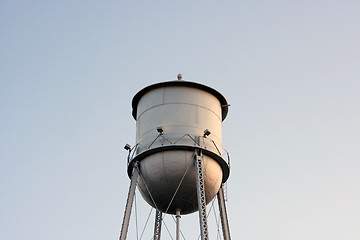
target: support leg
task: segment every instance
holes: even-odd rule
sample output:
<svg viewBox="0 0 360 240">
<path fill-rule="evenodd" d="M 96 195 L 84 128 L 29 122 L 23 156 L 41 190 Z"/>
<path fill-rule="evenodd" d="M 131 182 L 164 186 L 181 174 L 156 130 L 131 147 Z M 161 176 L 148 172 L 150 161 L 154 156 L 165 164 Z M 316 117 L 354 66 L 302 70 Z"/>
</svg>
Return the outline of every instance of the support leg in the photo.
<svg viewBox="0 0 360 240">
<path fill-rule="evenodd" d="M 201 239 L 204 240 L 209 240 L 208 233 L 207 219 L 206 208 L 205 187 L 203 175 L 202 154 L 201 150 L 197 149 L 196 151 L 195 149 L 195 159 L 196 175 L 197 195 L 198 201 L 199 215 L 200 225 Z"/>
<path fill-rule="evenodd" d="M 221 221 L 223 232 L 223 234 L 224 240 L 231 240 L 230 235 L 229 225 L 228 221 L 224 195 L 223 187 L 221 186 L 219 191 L 217 194 L 219 208 Z"/>
<path fill-rule="evenodd" d="M 130 218 L 131 210 L 134 198 L 135 191 L 138 175 L 139 174 L 138 165 L 139 164 L 135 163 L 134 168 L 131 179 L 127 201 L 124 216 L 121 231 L 119 239 L 121 240 L 125 240 L 127 235 L 128 227 Z"/>
<path fill-rule="evenodd" d="M 176 209 L 176 240 L 180 240 L 180 220 L 181 216 L 180 213 L 180 209 Z"/>
<path fill-rule="evenodd" d="M 160 240 L 161 233 L 162 217 L 162 212 L 157 210 L 156 211 L 155 221 L 154 234 L 154 238 L 152 239 L 156 240 Z"/>
</svg>

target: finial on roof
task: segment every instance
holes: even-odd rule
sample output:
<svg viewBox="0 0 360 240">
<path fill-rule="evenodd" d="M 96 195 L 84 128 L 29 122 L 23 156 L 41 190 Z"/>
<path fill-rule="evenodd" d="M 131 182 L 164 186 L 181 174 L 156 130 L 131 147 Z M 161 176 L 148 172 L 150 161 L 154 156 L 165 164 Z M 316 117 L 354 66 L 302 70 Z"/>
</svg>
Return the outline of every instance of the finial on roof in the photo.
<svg viewBox="0 0 360 240">
<path fill-rule="evenodd" d="M 180 72 L 177 76 L 178 81 L 179 80 L 182 80 L 183 76 Z"/>
</svg>

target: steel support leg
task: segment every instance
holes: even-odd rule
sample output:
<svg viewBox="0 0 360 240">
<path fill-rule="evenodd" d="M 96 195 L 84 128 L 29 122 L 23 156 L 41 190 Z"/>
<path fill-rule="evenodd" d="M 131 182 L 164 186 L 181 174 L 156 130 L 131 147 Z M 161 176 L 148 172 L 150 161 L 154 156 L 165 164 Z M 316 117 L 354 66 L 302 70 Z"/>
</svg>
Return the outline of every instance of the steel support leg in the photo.
<svg viewBox="0 0 360 240">
<path fill-rule="evenodd" d="M 180 209 L 176 209 L 176 240 L 180 240 L 180 220 L 181 216 L 180 213 Z"/>
<path fill-rule="evenodd" d="M 225 204 L 225 200 L 224 195 L 223 186 L 221 186 L 219 191 L 217 194 L 219 208 L 221 221 L 223 233 L 224 240 L 231 240 L 230 235 L 230 230 L 229 225 L 226 208 Z"/>
<path fill-rule="evenodd" d="M 136 186 L 138 175 L 139 174 L 138 165 L 139 164 L 135 163 L 134 168 L 131 179 L 127 201 L 124 216 L 121 231 L 119 239 L 121 240 L 125 240 L 126 239 L 129 223 L 132 206 L 133 203 Z"/>
<path fill-rule="evenodd" d="M 196 175 L 197 195 L 198 201 L 199 215 L 200 225 L 201 239 L 204 240 L 209 240 L 208 233 L 207 219 L 206 208 L 205 187 L 203 174 L 202 155 L 201 149 L 197 149 L 196 151 L 195 149 L 195 159 Z"/>
<path fill-rule="evenodd" d="M 156 240 L 160 240 L 161 234 L 162 217 L 162 212 L 158 210 L 156 210 L 155 221 L 154 234 L 154 238 L 152 239 Z"/>
</svg>

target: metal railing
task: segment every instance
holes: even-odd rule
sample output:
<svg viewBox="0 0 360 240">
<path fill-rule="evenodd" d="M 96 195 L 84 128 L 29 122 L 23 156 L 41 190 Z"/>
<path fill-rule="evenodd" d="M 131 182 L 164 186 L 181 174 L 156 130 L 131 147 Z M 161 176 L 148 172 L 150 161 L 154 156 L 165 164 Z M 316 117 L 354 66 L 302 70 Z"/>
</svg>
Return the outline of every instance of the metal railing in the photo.
<svg viewBox="0 0 360 240">
<path fill-rule="evenodd" d="M 197 146 L 202 148 L 207 149 L 211 147 L 216 149 L 216 153 L 224 159 L 230 167 L 230 155 L 229 153 L 222 145 L 220 146 L 213 140 L 209 138 L 201 136 L 202 140 L 198 142 L 196 141 L 195 140 L 195 135 L 194 137 L 189 134 L 185 134 L 182 136 L 174 140 L 173 138 L 171 142 L 163 133 L 159 133 L 151 143 L 146 147 L 147 146 L 142 146 L 142 142 L 139 142 L 129 150 L 129 152 L 127 160 L 128 165 L 131 161 L 139 152 L 140 147 L 144 147 L 142 151 L 141 152 L 147 151 L 148 150 L 158 141 L 160 142 L 161 146 L 178 145 L 178 143 L 182 140 L 186 138 L 188 138 L 193 145 L 193 146 Z M 188 142 L 187 144 L 184 145 L 188 145 Z"/>
</svg>

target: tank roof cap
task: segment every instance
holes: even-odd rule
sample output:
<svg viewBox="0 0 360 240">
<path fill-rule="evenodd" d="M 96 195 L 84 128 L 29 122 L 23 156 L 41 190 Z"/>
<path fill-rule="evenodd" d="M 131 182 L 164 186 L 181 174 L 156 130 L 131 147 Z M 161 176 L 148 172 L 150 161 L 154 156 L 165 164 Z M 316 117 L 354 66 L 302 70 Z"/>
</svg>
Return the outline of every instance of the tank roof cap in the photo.
<svg viewBox="0 0 360 240">
<path fill-rule="evenodd" d="M 222 111 L 222 119 L 223 121 L 226 117 L 228 112 L 228 107 L 230 106 L 223 95 L 216 90 L 208 86 L 199 83 L 187 81 L 165 81 L 167 82 L 162 82 L 156 83 L 146 87 L 141 90 L 133 97 L 132 104 L 132 114 L 135 120 L 137 119 L 137 110 L 138 104 L 141 98 L 148 92 L 154 89 L 166 87 L 175 87 L 177 86 L 195 88 L 200 89 L 204 91 L 208 92 L 216 97 L 217 97 L 220 102 Z"/>
</svg>

